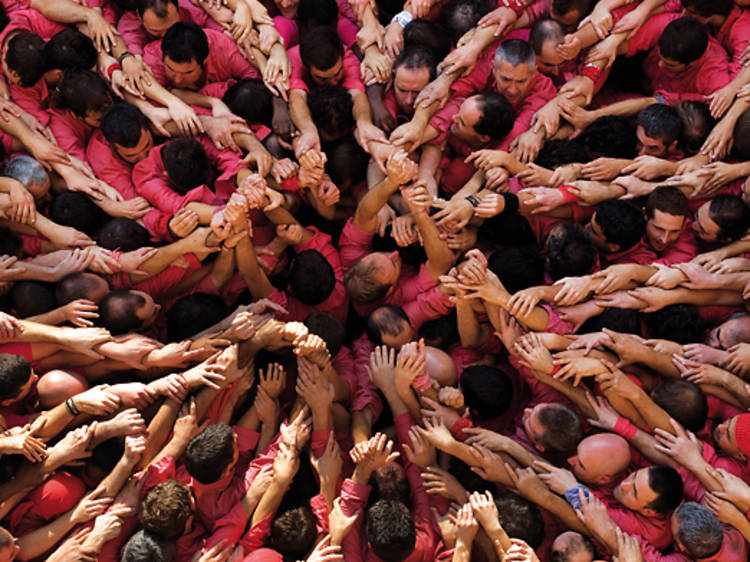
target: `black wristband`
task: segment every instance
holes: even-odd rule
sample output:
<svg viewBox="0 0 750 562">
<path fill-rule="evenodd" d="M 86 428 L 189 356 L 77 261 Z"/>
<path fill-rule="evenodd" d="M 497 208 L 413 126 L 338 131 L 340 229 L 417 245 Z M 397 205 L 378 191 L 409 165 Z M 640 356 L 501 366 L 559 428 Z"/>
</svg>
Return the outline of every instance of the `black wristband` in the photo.
<svg viewBox="0 0 750 562">
<path fill-rule="evenodd" d="M 510 193 L 503 193 L 502 195 L 505 201 L 505 207 L 503 213 L 514 214 L 518 211 L 519 207 L 519 201 L 517 195 Z"/>
<path fill-rule="evenodd" d="M 128 57 L 132 56 L 133 58 L 136 55 L 129 51 L 124 51 L 118 58 L 118 63 L 122 64 L 123 60 Z"/>
<path fill-rule="evenodd" d="M 468 201 L 469 201 L 472 206 L 472 207 L 476 208 L 480 204 L 480 200 L 474 195 L 470 195 L 464 198 Z"/>
</svg>

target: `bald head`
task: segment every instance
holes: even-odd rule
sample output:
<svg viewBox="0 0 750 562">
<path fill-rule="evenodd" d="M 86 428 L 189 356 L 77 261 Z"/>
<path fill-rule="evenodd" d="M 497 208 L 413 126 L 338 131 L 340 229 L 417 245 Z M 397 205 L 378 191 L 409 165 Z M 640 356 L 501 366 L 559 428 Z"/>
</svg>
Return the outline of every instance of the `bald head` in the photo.
<svg viewBox="0 0 750 562">
<path fill-rule="evenodd" d="M 62 403 L 69 398 L 87 390 L 89 386 L 86 380 L 83 376 L 67 371 L 55 369 L 48 372 L 41 376 L 37 384 L 37 390 L 39 397 L 39 405 L 45 410 L 50 409 Z"/>
<path fill-rule="evenodd" d="M 600 433 L 588 437 L 582 440 L 577 449 L 577 455 L 570 460 L 575 475 L 586 484 L 605 484 L 613 481 L 626 470 L 631 460 L 630 448 L 626 440 L 614 433 Z"/>
<path fill-rule="evenodd" d="M 435 347 L 426 346 L 426 372 L 431 378 L 442 386 L 452 386 L 456 384 L 458 377 L 457 368 L 452 358 L 445 352 Z"/>
<path fill-rule="evenodd" d="M 106 280 L 96 274 L 85 272 L 76 272 L 68 275 L 60 281 L 56 290 L 56 298 L 58 305 L 62 306 L 77 299 L 88 299 L 98 304 L 109 291 L 109 286 Z"/>
</svg>

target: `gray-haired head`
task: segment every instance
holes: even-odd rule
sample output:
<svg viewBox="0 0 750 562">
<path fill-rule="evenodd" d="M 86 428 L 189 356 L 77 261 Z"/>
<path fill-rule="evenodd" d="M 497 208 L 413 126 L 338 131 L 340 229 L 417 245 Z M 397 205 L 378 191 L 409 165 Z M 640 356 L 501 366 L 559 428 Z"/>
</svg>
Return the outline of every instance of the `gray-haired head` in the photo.
<svg viewBox="0 0 750 562">
<path fill-rule="evenodd" d="M 495 54 L 494 61 L 495 69 L 505 60 L 512 65 L 510 66 L 516 67 L 522 64 L 527 64 L 530 70 L 534 69 L 536 57 L 534 51 L 528 42 L 518 39 L 508 39 L 499 45 Z"/>
<path fill-rule="evenodd" d="M 49 176 L 46 170 L 39 162 L 30 156 L 26 155 L 19 155 L 14 157 L 6 163 L 3 171 L 3 175 L 17 180 L 37 198 L 43 196 L 49 190 Z"/>
<path fill-rule="evenodd" d="M 684 502 L 674 513 L 678 527 L 676 538 L 691 558 L 705 558 L 715 555 L 721 548 L 723 537 L 723 530 L 719 521 L 710 509 L 694 502 Z"/>
</svg>

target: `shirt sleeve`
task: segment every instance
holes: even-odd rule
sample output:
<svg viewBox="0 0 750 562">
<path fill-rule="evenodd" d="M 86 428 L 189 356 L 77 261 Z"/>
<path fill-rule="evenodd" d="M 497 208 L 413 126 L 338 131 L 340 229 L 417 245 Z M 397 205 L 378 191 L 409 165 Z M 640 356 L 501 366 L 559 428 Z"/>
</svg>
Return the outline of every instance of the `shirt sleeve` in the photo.
<svg viewBox="0 0 750 562">
<path fill-rule="evenodd" d="M 151 69 L 153 75 L 157 82 L 165 88 L 169 88 L 162 58 L 161 40 L 146 44 L 143 50 L 143 62 L 147 64 Z"/>
<path fill-rule="evenodd" d="M 344 76 L 342 86 L 349 90 L 356 89 L 364 93 L 365 89 L 360 76 L 360 62 L 354 54 L 349 48 L 345 47 L 343 62 L 343 68 Z"/>
</svg>

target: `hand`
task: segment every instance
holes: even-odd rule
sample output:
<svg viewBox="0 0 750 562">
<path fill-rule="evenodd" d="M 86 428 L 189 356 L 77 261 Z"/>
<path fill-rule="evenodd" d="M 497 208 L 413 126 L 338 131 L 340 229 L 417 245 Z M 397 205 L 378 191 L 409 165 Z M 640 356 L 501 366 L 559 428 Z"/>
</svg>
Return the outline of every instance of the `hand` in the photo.
<svg viewBox="0 0 750 562">
<path fill-rule="evenodd" d="M 128 465 L 128 466 L 133 467 L 137 465 L 146 449 L 145 422 L 141 433 L 132 435 L 127 435 L 125 438 L 125 445 L 123 457 Z"/>
<path fill-rule="evenodd" d="M 83 548 L 91 529 L 85 527 L 80 529 L 68 537 L 51 555 L 46 558 L 46 562 L 66 562 L 70 560 L 75 560 L 78 562 L 96 562 L 98 554 L 89 548 Z"/>
<path fill-rule="evenodd" d="M 499 519 L 498 511 L 491 492 L 487 491 L 484 493 L 474 492 L 469 497 L 469 504 L 471 505 L 474 515 L 484 529 L 493 529 L 497 528 Z"/>
<path fill-rule="evenodd" d="M 544 140 L 544 136 L 529 130 L 516 137 L 511 146 L 511 154 L 523 163 L 529 163 L 536 159 L 542 147 Z"/>
<path fill-rule="evenodd" d="M 259 421 L 266 426 L 275 426 L 278 421 L 279 413 L 280 409 L 277 401 L 269 396 L 265 390 L 259 386 L 253 406 L 254 405 Z"/>
<path fill-rule="evenodd" d="M 274 363 L 269 365 L 266 371 L 262 370 L 259 370 L 259 387 L 264 389 L 269 396 L 274 399 L 277 399 L 286 386 L 286 371 L 279 363 Z"/>
<path fill-rule="evenodd" d="M 463 428 L 464 433 L 470 435 L 465 442 L 469 445 L 479 445 L 495 452 L 507 452 L 508 448 L 509 438 L 487 429 L 475 427 Z"/>
<path fill-rule="evenodd" d="M 305 562 L 330 562 L 343 561 L 344 559 L 340 546 L 336 545 L 330 547 L 331 535 L 326 535 L 315 547 L 307 558 Z"/>
<path fill-rule="evenodd" d="M 478 530 L 479 526 L 473 514 L 472 508 L 470 504 L 466 502 L 459 511 L 456 520 L 456 541 L 461 543 L 467 546 L 471 545 Z"/>
<path fill-rule="evenodd" d="M 710 476 L 719 483 L 722 489 L 713 493 L 718 497 L 731 502 L 736 505 L 745 513 L 750 507 L 750 487 L 745 481 L 723 469 L 718 469 L 707 465 L 706 469 Z"/>
<path fill-rule="evenodd" d="M 723 523 L 734 526 L 740 526 L 747 521 L 745 517 L 744 513 L 740 512 L 738 508 L 730 502 L 719 498 L 714 494 L 709 492 L 704 495 L 703 504 L 710 509 L 719 520 Z"/>
<path fill-rule="evenodd" d="M 588 276 L 580 277 L 566 277 L 555 282 L 555 285 L 562 286 L 561 290 L 557 292 L 554 298 L 555 302 L 558 306 L 570 306 L 576 304 L 585 300 L 591 291 L 591 282 L 592 278 Z"/>
<path fill-rule="evenodd" d="M 536 200 L 531 200 L 526 204 L 531 205 L 539 205 L 545 208 L 535 208 L 531 213 L 541 213 L 546 212 L 564 204 L 561 193 L 555 189 L 546 189 L 546 187 L 555 188 L 566 182 L 561 182 L 556 184 L 552 182 L 554 173 L 548 169 L 540 166 L 534 163 L 528 163 L 525 169 L 520 172 L 517 176 L 522 182 L 531 187 L 540 187 L 545 189 L 531 190 L 533 189 L 524 189 L 523 192 L 530 192 L 536 195 Z M 551 206 L 545 207 L 545 203 Z"/>
<path fill-rule="evenodd" d="M 115 45 L 118 34 L 114 27 L 95 9 L 89 9 L 87 12 L 86 23 L 93 42 L 99 51 L 103 51 L 110 52 Z"/>
<path fill-rule="evenodd" d="M 413 151 L 423 143 L 422 139 L 423 127 L 412 120 L 397 127 L 390 135 L 390 140 L 393 145 L 409 152 Z"/>
<path fill-rule="evenodd" d="M 618 159 L 602 157 L 587 163 L 582 167 L 582 172 L 584 177 L 590 180 L 597 181 L 605 181 L 613 179 L 619 175 L 623 169 Z"/>
<path fill-rule="evenodd" d="M 332 404 L 334 397 L 334 389 L 320 369 L 311 362 L 301 358 L 297 361 L 300 367 L 295 390 L 298 395 L 308 404 L 315 415 L 319 412 L 328 412 Z"/>
<path fill-rule="evenodd" d="M 432 445 L 422 434 L 415 425 L 409 429 L 409 436 L 411 443 L 403 443 L 402 447 L 408 461 L 417 466 L 423 469 L 436 462 L 436 453 L 435 449 Z"/>
<path fill-rule="evenodd" d="M 540 498 L 549 493 L 549 489 L 531 467 L 514 469 L 509 463 L 505 463 L 505 468 L 514 486 L 522 496 L 533 501 Z M 498 458 L 500 463 L 502 460 Z"/>
<path fill-rule="evenodd" d="M 395 60 L 403 49 L 404 45 L 403 32 L 403 28 L 400 23 L 393 21 L 385 27 L 385 33 L 383 41 L 385 53 L 392 59 Z"/>
<path fill-rule="evenodd" d="M 734 144 L 733 134 L 734 128 L 733 122 L 721 119 L 715 126 L 704 143 L 701 149 L 701 154 L 709 157 L 712 161 L 725 159 Z M 741 89 L 740 94 L 743 94 Z"/>
<path fill-rule="evenodd" d="M 33 195 L 21 184 L 17 182 L 12 182 L 10 192 L 11 212 L 9 216 L 10 220 L 20 223 L 33 225 L 36 220 L 36 209 Z"/>
<path fill-rule="evenodd" d="M 670 420 L 674 433 L 670 433 L 659 428 L 654 429 L 654 436 L 657 442 L 654 448 L 659 451 L 672 457 L 679 463 L 689 468 L 702 461 L 702 445 L 692 432 L 686 432 L 679 423 L 674 420 Z"/>
<path fill-rule="evenodd" d="M 416 176 L 418 171 L 417 164 L 410 159 L 403 149 L 392 152 L 386 163 L 386 170 L 389 180 L 396 185 L 401 186 L 411 182 Z"/>
<path fill-rule="evenodd" d="M 324 454 L 319 458 L 315 458 L 311 451 L 310 460 L 320 479 L 335 483 L 341 473 L 343 462 L 341 450 L 335 438 L 333 431 L 330 431 Z"/>
<path fill-rule="evenodd" d="M 195 397 L 190 397 L 189 402 L 183 403 L 174 424 L 173 431 L 173 439 L 180 439 L 187 443 L 203 429 L 198 426 L 199 421 L 197 418 L 197 409 Z"/>
<path fill-rule="evenodd" d="M 587 490 L 579 489 L 578 493 L 581 504 L 581 508 L 575 511 L 578 517 L 595 535 L 606 525 L 613 523 L 608 513 L 606 505 L 593 494 Z"/>
<path fill-rule="evenodd" d="M 123 59 L 121 64 L 124 82 L 124 89 L 139 97 L 146 97 L 143 93 L 146 88 L 152 85 L 152 76 L 144 63 L 140 55 L 135 55 Z"/>
<path fill-rule="evenodd" d="M 664 168 L 665 164 L 665 160 L 654 156 L 644 155 L 638 157 L 629 165 L 625 167 L 620 171 L 619 175 L 627 175 L 631 174 L 640 179 L 645 180 L 654 180 L 667 175 Z"/>
<path fill-rule="evenodd" d="M 444 74 L 449 74 L 456 73 L 461 71 L 463 76 L 469 75 L 474 69 L 478 55 L 476 48 L 472 44 L 468 43 L 451 51 L 438 66 L 439 71 Z"/>
<path fill-rule="evenodd" d="M 395 373 L 395 349 L 384 346 L 379 346 L 374 349 L 370 356 L 370 363 L 369 368 L 367 368 L 370 378 L 375 386 L 381 389 L 389 388 L 393 386 Z"/>
<path fill-rule="evenodd" d="M 344 538 L 350 533 L 355 523 L 361 514 L 361 510 L 357 510 L 353 515 L 345 515 L 341 507 L 341 498 L 337 497 L 334 501 L 334 505 L 329 514 L 329 524 L 330 542 L 339 545 L 343 542 Z"/>
<path fill-rule="evenodd" d="M 168 226 L 171 233 L 177 238 L 183 238 L 190 234 L 199 224 L 199 215 L 194 211 L 184 208 L 176 213 L 169 221 Z"/>
<path fill-rule="evenodd" d="M 562 57 L 565 61 L 569 61 L 575 59 L 581 51 L 583 47 L 580 39 L 575 34 L 569 34 L 564 37 L 564 41 L 556 47 L 557 54 Z"/>
<path fill-rule="evenodd" d="M 0 453 L 5 454 L 19 454 L 24 456 L 28 461 L 33 463 L 43 461 L 47 456 L 45 440 L 34 437 L 32 430 L 30 425 L 25 425 L 20 432 L 5 436 L 0 436 Z"/>
<path fill-rule="evenodd" d="M 615 530 L 617 537 L 617 555 L 613 557 L 613 562 L 645 562 L 638 541 L 632 536 L 625 533 L 617 526 Z"/>
<path fill-rule="evenodd" d="M 601 390 L 605 394 L 611 392 L 616 395 L 635 400 L 637 399 L 641 392 L 640 388 L 621 371 L 605 360 L 601 360 L 603 364 L 608 367 L 609 372 L 600 374 L 596 378 L 597 383 L 599 383 Z"/>
<path fill-rule="evenodd" d="M 515 345 L 514 350 L 518 355 L 520 362 L 525 366 L 531 370 L 545 374 L 550 374 L 554 368 L 553 360 L 549 350 L 545 347 L 536 333 L 529 333 L 521 338 Z"/>
<path fill-rule="evenodd" d="M 201 550 L 197 550 L 193 556 L 191 562 L 226 562 L 232 553 L 232 545 L 226 545 L 226 539 L 223 539 L 211 548 L 205 551 Z"/>
<path fill-rule="evenodd" d="M 278 452 L 273 462 L 274 472 L 274 479 L 288 486 L 292 481 L 299 467 L 299 458 L 296 448 L 288 446 L 280 442 Z"/>
<path fill-rule="evenodd" d="M 553 491 L 561 495 L 577 486 L 578 482 L 572 472 L 566 469 L 556 467 L 548 463 L 541 461 L 534 461 L 534 466 L 541 471 L 546 472 L 539 472 L 539 478 Z"/>
<path fill-rule="evenodd" d="M 365 85 L 372 85 L 376 83 L 386 84 L 390 79 L 392 74 L 392 60 L 384 54 L 376 47 L 372 45 L 365 49 L 365 55 L 360 65 L 360 69 L 363 81 L 368 69 L 372 74 L 375 80 L 372 84 Z M 399 28 L 400 24 L 395 22 Z"/>
<path fill-rule="evenodd" d="M 233 133 L 244 134 L 253 134 L 245 121 L 240 117 L 228 115 L 221 115 L 206 118 L 202 121 L 207 135 L 214 143 L 215 147 L 219 150 L 228 149 L 237 152 L 239 148 L 233 137 Z"/>
<path fill-rule="evenodd" d="M 175 98 L 175 100 L 171 101 L 167 106 L 170 116 L 177 126 L 181 134 L 185 136 L 196 136 L 201 133 L 205 132 L 204 127 L 192 108 L 183 102 Z"/>
<path fill-rule="evenodd" d="M 139 267 L 159 252 L 158 248 L 152 247 L 144 247 L 128 252 L 121 253 L 119 257 L 119 268 L 121 272 L 136 274 L 149 275 L 145 272 L 140 270 Z"/>
<path fill-rule="evenodd" d="M 102 422 L 102 426 L 105 424 L 112 428 L 113 435 L 123 436 L 135 435 L 146 432 L 146 425 L 144 419 L 136 408 L 129 408 L 120 412 L 115 416 L 106 422 Z"/>
<path fill-rule="evenodd" d="M 226 378 L 225 374 L 228 368 L 223 365 L 217 364 L 216 360 L 219 356 L 215 354 L 212 358 L 199 364 L 184 372 L 183 376 L 185 380 L 190 388 L 196 388 L 204 385 L 215 390 L 219 390 L 222 384 L 226 382 Z"/>
<path fill-rule="evenodd" d="M 267 59 L 263 74 L 263 81 L 267 88 L 275 95 L 277 95 L 286 102 L 288 99 L 288 94 L 290 87 L 291 64 L 285 49 L 280 42 L 271 47 L 270 53 Z M 273 27 L 265 26 L 261 26 L 261 33 L 266 29 L 273 29 Z"/>
<path fill-rule="evenodd" d="M 98 385 L 74 397 L 75 405 L 81 413 L 89 414 L 95 416 L 110 415 L 114 413 L 120 404 L 120 398 L 111 389 L 109 385 Z"/>
<path fill-rule="evenodd" d="M 415 100 L 414 105 L 415 108 L 419 107 L 426 108 L 436 102 L 438 102 L 441 109 L 445 106 L 450 96 L 450 84 L 447 80 L 435 79 L 428 84 L 420 91 Z"/>
<path fill-rule="evenodd" d="M 464 407 L 464 397 L 460 389 L 451 387 L 441 387 L 438 393 L 439 401 L 449 407 L 456 409 L 460 409 Z"/>
<path fill-rule="evenodd" d="M 402 186 L 401 191 L 402 197 L 407 206 L 412 213 L 424 212 L 428 212 L 434 201 L 433 197 L 427 188 L 426 181 L 422 180 L 417 180 L 410 186 Z"/>
<path fill-rule="evenodd" d="M 442 418 L 424 418 L 424 428 L 419 428 L 422 435 L 432 443 L 432 445 L 441 450 L 449 452 L 455 443 L 455 440 L 449 430 L 446 426 Z"/>
<path fill-rule="evenodd" d="M 722 383 L 725 379 L 727 372 L 715 366 L 691 360 L 676 354 L 672 357 L 673 364 L 679 369 L 681 377 L 695 384 L 701 384 L 722 386 Z"/>
<path fill-rule="evenodd" d="M 508 311 L 512 316 L 519 317 L 525 317 L 531 314 L 540 301 L 545 289 L 544 287 L 531 287 L 516 292 L 510 298 L 507 305 Z"/>
<path fill-rule="evenodd" d="M 136 382 L 130 383 L 123 383 L 115 385 L 109 388 L 109 391 L 117 396 L 120 402 L 120 406 L 126 408 L 135 408 L 139 410 L 143 410 L 151 404 L 156 398 L 156 392 L 143 383 Z"/>
<path fill-rule="evenodd" d="M 573 386 L 577 386 L 583 378 L 596 376 L 602 373 L 607 372 L 607 368 L 597 359 L 580 356 L 569 356 L 560 358 L 556 357 L 554 361 L 555 365 L 563 367 L 553 375 L 553 378 L 563 381 L 569 381 L 572 377 L 572 381 Z M 566 354 L 572 352 L 562 352 Z"/>
<path fill-rule="evenodd" d="M 73 510 L 70 518 L 72 523 L 77 524 L 86 522 L 102 514 L 109 506 L 114 499 L 110 497 L 100 497 L 104 491 L 103 487 L 94 490 L 82 498 Z"/>
<path fill-rule="evenodd" d="M 650 15 L 650 11 L 648 8 L 644 10 L 639 7 L 624 15 L 617 23 L 612 30 L 612 35 L 627 32 L 628 31 L 627 39 L 632 38 L 640 29 Z"/>
<path fill-rule="evenodd" d="M 391 224 L 392 228 L 391 233 L 398 246 L 405 247 L 417 242 L 418 241 L 417 228 L 411 215 L 403 215 L 394 219 Z"/>
<path fill-rule="evenodd" d="M 578 29 L 582 29 L 587 24 L 591 24 L 597 36 L 600 40 L 605 39 L 608 35 L 614 24 L 614 21 L 611 13 L 608 7 L 600 4 L 597 4 L 592 12 L 581 21 L 578 26 Z"/>
<path fill-rule="evenodd" d="M 619 418 L 619 414 L 616 412 L 605 398 L 601 396 L 594 396 L 587 391 L 586 396 L 587 400 L 596 414 L 596 419 L 589 418 L 587 421 L 592 425 L 606 431 L 612 431 L 614 428 Z"/>
<path fill-rule="evenodd" d="M 479 20 L 478 25 L 480 27 L 487 27 L 498 26 L 494 34 L 495 37 L 500 37 L 517 21 L 518 17 L 516 13 L 510 8 L 503 6 L 499 6 L 498 8 L 486 14 Z"/>
<path fill-rule="evenodd" d="M 443 231 L 448 230 L 456 232 L 466 227 L 474 215 L 474 209 L 470 202 L 464 199 L 452 199 L 445 204 L 441 210 L 436 213 L 433 217 L 438 227 Z"/>
<path fill-rule="evenodd" d="M 395 381 L 403 383 L 406 387 L 411 385 L 415 379 L 425 374 L 426 350 L 424 340 L 420 339 L 419 342 L 411 342 L 402 346 L 397 356 L 396 365 L 394 375 Z"/>
<path fill-rule="evenodd" d="M 378 433 L 371 437 L 369 441 L 362 443 L 360 448 L 354 448 L 349 452 L 353 462 L 371 472 L 374 472 L 394 461 L 399 456 L 399 452 L 392 452 L 394 445 L 393 441 L 387 439 L 386 435 L 382 433 Z"/>
<path fill-rule="evenodd" d="M 5 255 L 0 258 L 0 280 L 5 281 L 12 281 L 18 279 L 20 275 L 26 272 L 26 267 L 17 262 L 18 258 L 14 256 Z M 17 327 L 20 327 L 20 323 L 16 320 Z M 6 314 L 7 317 L 12 318 L 12 317 Z"/>
<path fill-rule="evenodd" d="M 571 100 L 577 97 L 581 96 L 585 99 L 583 105 L 584 107 L 590 105 L 594 94 L 594 82 L 589 78 L 582 76 L 576 76 L 570 80 L 560 88 L 559 95 L 563 96 Z M 599 46 L 603 45 L 606 41 L 599 43 Z M 591 58 L 593 49 L 590 52 L 589 58 Z M 549 134 L 553 134 L 552 132 L 548 132 Z"/>
<path fill-rule="evenodd" d="M 646 281 L 646 285 L 668 290 L 678 286 L 686 279 L 683 273 L 678 267 L 671 267 L 656 263 L 657 271 Z"/>
<path fill-rule="evenodd" d="M 601 308 L 623 308 L 637 310 L 642 310 L 646 303 L 628 291 L 616 291 L 606 295 L 595 296 L 594 303 Z"/>
<path fill-rule="evenodd" d="M 422 473 L 422 477 L 427 493 L 435 495 L 440 495 L 450 500 L 454 500 L 460 504 L 466 501 L 467 492 L 464 488 L 454 476 L 448 472 L 436 466 L 430 466 Z"/>
</svg>

